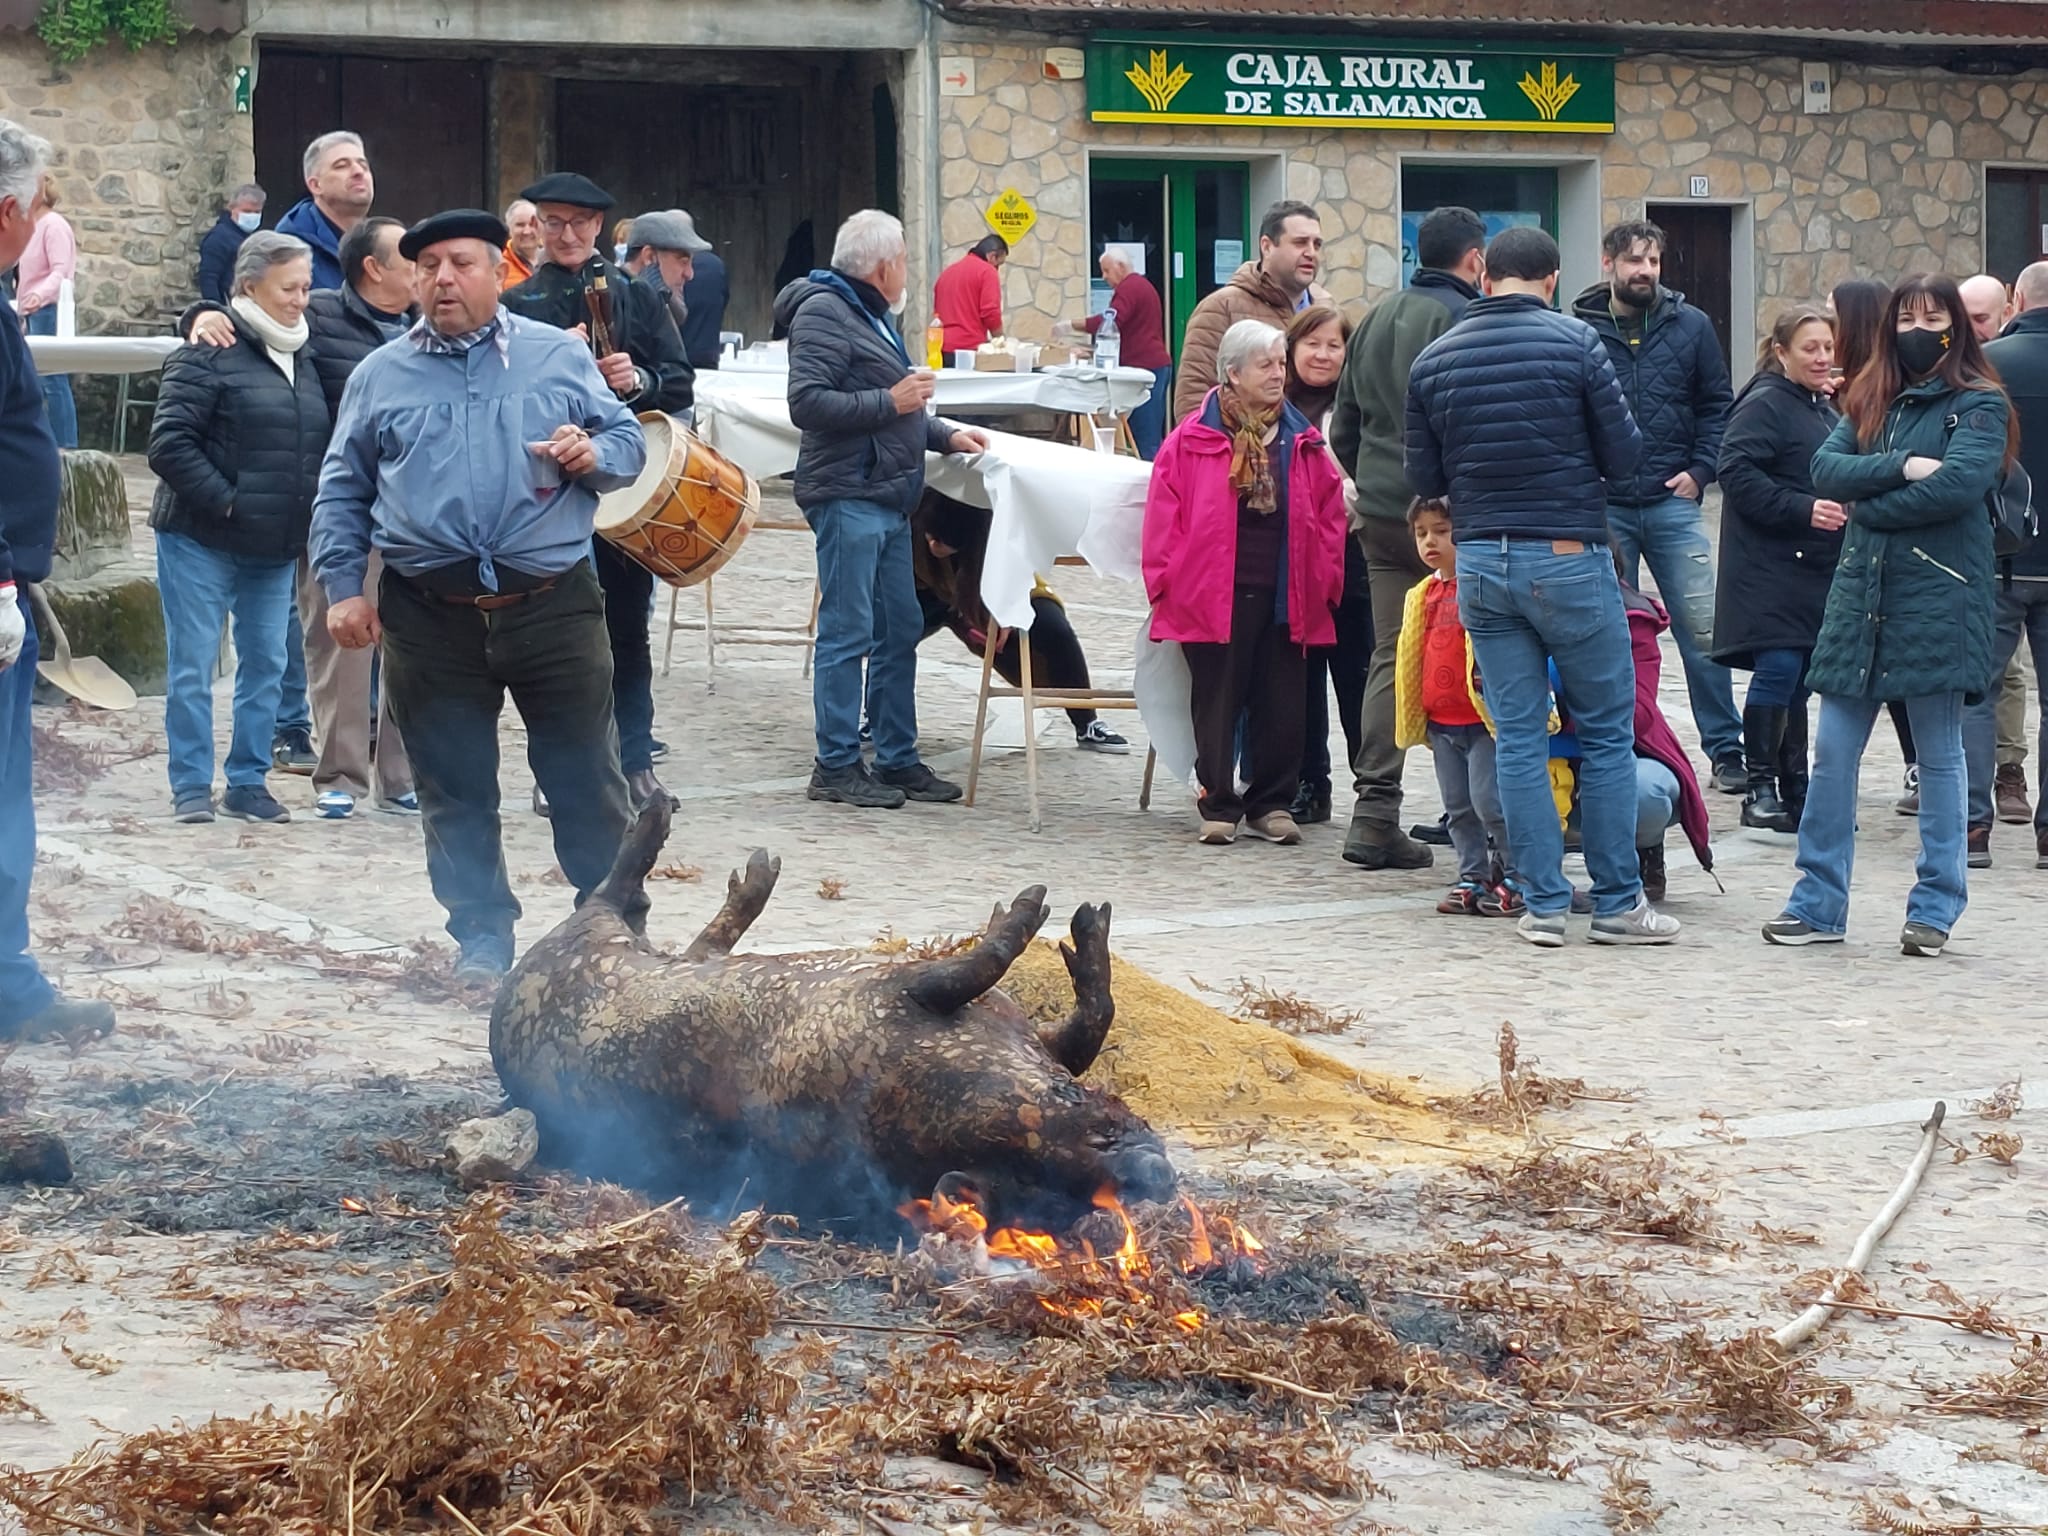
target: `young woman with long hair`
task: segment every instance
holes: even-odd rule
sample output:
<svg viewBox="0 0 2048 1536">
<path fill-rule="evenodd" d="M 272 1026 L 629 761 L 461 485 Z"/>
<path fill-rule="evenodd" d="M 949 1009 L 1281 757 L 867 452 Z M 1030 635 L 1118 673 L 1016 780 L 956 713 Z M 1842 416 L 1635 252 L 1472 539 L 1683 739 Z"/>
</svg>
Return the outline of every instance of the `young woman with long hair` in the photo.
<svg viewBox="0 0 2048 1536">
<path fill-rule="evenodd" d="M 1953 279 L 1937 274 L 1908 277 L 1891 292 L 1873 356 L 1843 392 L 1843 416 L 1812 460 L 1814 492 L 1849 508 L 1847 531 L 1808 672 L 1809 685 L 1821 695 L 1814 770 L 1799 836 L 1799 879 L 1782 914 L 1764 925 L 1764 939 L 1777 945 L 1840 941 L 1846 930 L 1860 763 L 1877 711 L 1891 700 L 1905 703 L 1919 755 L 1921 853 L 1900 943 L 1908 955 L 1939 955 L 1966 904 L 1967 783 L 1962 744 L 1962 708 L 1991 687 L 1995 565 L 1987 496 L 2017 454 L 2017 424 L 2008 398 L 1974 334 Z"/>
</svg>

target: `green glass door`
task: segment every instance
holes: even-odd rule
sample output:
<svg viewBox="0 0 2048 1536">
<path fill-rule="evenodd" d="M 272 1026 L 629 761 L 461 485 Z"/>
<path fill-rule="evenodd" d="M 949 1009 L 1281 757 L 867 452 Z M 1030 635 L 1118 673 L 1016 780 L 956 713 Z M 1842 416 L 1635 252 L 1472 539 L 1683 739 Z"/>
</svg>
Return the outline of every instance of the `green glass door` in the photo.
<svg viewBox="0 0 2048 1536">
<path fill-rule="evenodd" d="M 1162 292 L 1168 340 L 1176 358 L 1188 316 L 1202 298 L 1227 282 L 1240 263 L 1257 255 L 1250 219 L 1248 167 L 1243 163 L 1096 157 L 1090 161 L 1091 266 L 1107 244 L 1121 244 L 1143 255 L 1143 274 Z M 1101 310 L 1109 290 L 1097 274 L 1091 276 L 1091 310 Z"/>
</svg>

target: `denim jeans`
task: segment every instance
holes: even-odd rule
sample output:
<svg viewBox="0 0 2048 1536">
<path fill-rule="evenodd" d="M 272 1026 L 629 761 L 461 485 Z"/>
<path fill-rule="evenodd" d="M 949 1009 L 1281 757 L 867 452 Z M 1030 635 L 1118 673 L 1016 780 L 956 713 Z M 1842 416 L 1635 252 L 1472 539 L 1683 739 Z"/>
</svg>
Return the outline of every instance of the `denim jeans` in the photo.
<svg viewBox="0 0 2048 1536">
<path fill-rule="evenodd" d="M 1156 370 L 1152 391 L 1146 401 L 1129 412 L 1127 421 L 1135 445 L 1141 458 L 1147 461 L 1153 460 L 1165 436 L 1167 407 L 1171 398 L 1173 371 L 1171 364 Z"/>
<path fill-rule="evenodd" d="M 1562 871 L 1563 836 L 1549 782 L 1549 661 L 1555 660 L 1582 755 L 1580 787 L 1582 833 L 1596 916 L 1617 916 L 1634 908 L 1642 895 L 1635 841 L 1634 663 L 1614 565 L 1603 546 L 1503 538 L 1458 543 L 1459 614 L 1471 642 L 1495 724 L 1497 773 L 1514 869 L 1530 912 L 1545 916 L 1566 913 L 1573 893 Z"/>
<path fill-rule="evenodd" d="M 814 712 L 818 765 L 828 771 L 844 768 L 860 761 L 859 729 L 864 696 L 879 769 L 904 769 L 918 762 L 915 693 L 916 651 L 922 631 L 922 616 L 915 592 L 908 518 L 902 511 L 870 502 L 839 498 L 804 511 L 816 537 L 820 599 L 814 660 Z"/>
<path fill-rule="evenodd" d="M 1806 670 L 1811 658 L 1811 649 L 1776 648 L 1756 651 L 1753 658 L 1755 664 L 1745 698 L 1746 705 L 1803 710 L 1810 695 L 1803 686 Z"/>
<path fill-rule="evenodd" d="M 1715 763 L 1742 757 L 1741 720 L 1734 703 L 1730 670 L 1708 659 L 1712 644 L 1715 597 L 1715 555 L 1704 530 L 1699 502 L 1676 495 L 1640 509 L 1610 503 L 1607 510 L 1608 526 L 1619 555 L 1624 580 L 1639 587 L 1640 565 L 1646 563 L 1672 619 L 1672 633 L 1682 660 L 1691 707 L 1704 754 Z"/>
<path fill-rule="evenodd" d="M 307 666 L 304 647 L 303 615 L 298 605 L 295 580 L 291 611 L 285 634 L 285 666 L 280 687 L 280 697 L 273 733 L 274 737 L 293 730 L 311 733 L 311 719 Z"/>
<path fill-rule="evenodd" d="M 272 764 L 271 748 L 286 653 L 286 632 L 292 621 L 295 563 L 251 559 L 216 550 L 179 533 L 160 532 L 157 537 L 158 574 L 167 645 L 165 722 L 169 776 L 173 797 L 206 792 L 212 787 L 215 753 L 212 682 L 223 624 L 232 615 L 236 662 L 231 743 L 225 767 L 229 788 L 261 787 Z"/>
<path fill-rule="evenodd" d="M 1669 767 L 1655 759 L 1639 756 L 1636 760 L 1636 813 L 1635 844 L 1638 849 L 1662 846 L 1667 830 L 1677 821 L 1681 793 L 1677 778 Z"/>
<path fill-rule="evenodd" d="M 35 826 L 32 790 L 31 701 L 37 675 L 38 639 L 26 592 L 17 587 L 17 599 L 28 627 L 24 648 L 16 662 L 0 673 L 0 1038 L 53 1003 L 54 994 L 29 951 L 27 907 L 35 860 Z"/>
<path fill-rule="evenodd" d="M 1969 783 L 1968 825 L 1988 827 L 1994 822 L 1993 798 L 1998 736 L 1996 714 L 2002 678 L 2024 634 L 2034 660 L 2036 681 L 2044 702 L 2038 761 L 2048 765 L 2048 581 L 2015 579 L 2007 590 L 2002 582 L 1996 600 L 1993 656 L 2000 680 L 1980 703 L 1965 708 L 1964 737 Z M 2043 795 L 2036 810 L 2035 825 L 2038 832 L 2048 832 L 2048 794 Z"/>
<path fill-rule="evenodd" d="M 78 427 L 74 394 L 70 378 L 64 374 L 53 374 L 40 377 L 41 389 L 55 441 L 60 448 L 76 448 L 78 444 Z M 57 307 L 52 302 L 25 318 L 25 332 L 30 335 L 53 336 L 57 334 Z"/>
<path fill-rule="evenodd" d="M 1433 722 L 1427 725 L 1427 735 L 1461 882 L 1492 884 L 1497 878 L 1495 860 L 1507 860 L 1508 839 L 1501 808 L 1494 739 L 1484 724 L 1442 726 Z"/>
<path fill-rule="evenodd" d="M 1856 808 L 1861 758 L 1882 702 L 1873 699 L 1821 696 L 1812 777 L 1800 825 L 1796 864 L 1800 874 L 1784 912 L 1828 933 L 1846 932 L 1856 824 Z M 1907 901 L 1906 919 L 1949 933 L 1967 905 L 1965 775 L 1962 735 L 1962 694 L 1955 692 L 1905 700 L 1919 756 L 1920 844 L 1916 883 Z"/>
</svg>

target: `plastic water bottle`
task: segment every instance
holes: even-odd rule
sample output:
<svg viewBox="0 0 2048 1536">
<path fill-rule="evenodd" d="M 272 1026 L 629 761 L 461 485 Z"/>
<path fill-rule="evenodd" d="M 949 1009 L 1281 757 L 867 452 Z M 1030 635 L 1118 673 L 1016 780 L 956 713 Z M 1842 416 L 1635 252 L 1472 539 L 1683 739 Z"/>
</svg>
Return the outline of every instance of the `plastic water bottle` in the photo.
<svg viewBox="0 0 2048 1536">
<path fill-rule="evenodd" d="M 1116 322 L 1115 310 L 1111 308 L 1104 311 L 1101 324 L 1096 334 L 1092 360 L 1095 367 L 1106 371 L 1116 369 L 1119 365 L 1120 351 L 1120 336 Z"/>
</svg>

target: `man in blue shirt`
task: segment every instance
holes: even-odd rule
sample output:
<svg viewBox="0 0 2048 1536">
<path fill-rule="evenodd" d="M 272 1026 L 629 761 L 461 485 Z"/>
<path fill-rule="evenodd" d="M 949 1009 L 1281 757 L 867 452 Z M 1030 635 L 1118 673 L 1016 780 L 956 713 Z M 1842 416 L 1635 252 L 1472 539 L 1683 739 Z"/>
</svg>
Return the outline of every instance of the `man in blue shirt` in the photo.
<svg viewBox="0 0 2048 1536">
<path fill-rule="evenodd" d="M 510 316 L 498 301 L 505 226 L 490 212 L 458 210 L 432 216 L 406 232 L 398 250 L 415 263 L 422 318 L 403 338 L 372 353 L 349 379 L 321 477 L 310 542 L 312 565 L 329 598 L 328 631 L 346 648 L 383 643 L 384 684 L 412 757 L 433 887 L 462 953 L 458 975 L 493 983 L 509 969 L 519 905 L 508 884 L 499 837 L 499 713 L 509 690 L 527 727 L 529 764 L 552 805 L 556 857 L 581 898 L 605 877 L 631 816 L 611 703 L 611 657 L 602 593 L 588 557 L 598 493 L 630 485 L 646 461 L 642 431 L 580 340 L 554 327 Z M 385 566 L 375 597 L 363 591 L 371 549 Z"/>
<path fill-rule="evenodd" d="M 312 250 L 313 289 L 341 289 L 344 280 L 339 259 L 339 242 L 368 213 L 374 199 L 374 181 L 360 136 L 345 130 L 324 134 L 309 143 L 302 160 L 308 196 L 295 205 L 278 221 L 277 230 L 304 240 Z"/>
<path fill-rule="evenodd" d="M 56 534 L 60 467 L 35 368 L 18 324 L 0 325 L 0 484 L 7 492 L 0 499 L 0 1042 L 105 1034 L 114 1028 L 113 1009 L 103 1001 L 62 999 L 53 990 L 30 953 L 27 903 L 35 861 L 35 824 L 32 794 L 31 701 L 37 675 L 37 637 L 24 584 L 49 578 Z M 35 228 L 35 209 L 50 146 L 0 117 L 0 273 L 15 267 Z"/>
</svg>

